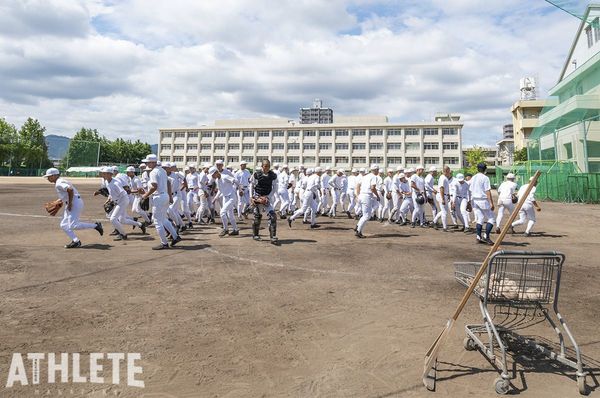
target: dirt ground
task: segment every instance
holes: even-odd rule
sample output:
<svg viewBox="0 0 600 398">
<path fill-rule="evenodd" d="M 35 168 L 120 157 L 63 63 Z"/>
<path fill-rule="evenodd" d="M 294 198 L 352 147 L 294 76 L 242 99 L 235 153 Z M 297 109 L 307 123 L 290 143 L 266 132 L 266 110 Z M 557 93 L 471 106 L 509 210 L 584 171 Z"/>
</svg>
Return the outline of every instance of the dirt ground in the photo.
<svg viewBox="0 0 600 398">
<path fill-rule="evenodd" d="M 464 324 L 480 322 L 476 299 L 469 302 L 439 358 L 437 392 L 427 392 L 420 381 L 424 353 L 444 326 L 465 291 L 453 277 L 453 261 L 482 261 L 489 247 L 475 244 L 473 235 L 368 222 L 365 241 L 352 236 L 353 220 L 320 218 L 321 229 L 311 230 L 297 221 L 291 231 L 285 222 L 279 222 L 280 247 L 252 240 L 249 221 L 241 225 L 241 236 L 218 239 L 216 226 L 192 229 L 177 248 L 162 253 L 149 250 L 157 241 L 153 228 L 146 237 L 133 230 L 127 242 L 115 242 L 106 234 L 102 238 L 93 230 L 78 233 L 85 247 L 70 251 L 62 248 L 68 239 L 59 228 L 59 218 L 46 217 L 41 204 L 56 197 L 53 187 L 42 179 L 1 179 L 0 185 L 0 397 L 46 396 L 197 397 L 493 397 L 496 372 L 479 352 L 463 350 Z M 566 254 L 560 301 L 561 310 L 582 349 L 587 367 L 594 373 L 600 372 L 600 206 L 543 202 L 535 237 L 508 236 L 504 250 L 557 250 Z M 145 389 L 109 384 L 48 384 L 43 364 L 41 385 L 5 388 L 8 368 L 13 353 L 141 352 Z M 513 382 L 517 394 L 530 397 L 579 397 L 572 371 L 543 361 L 528 361 L 525 355 L 513 364 L 519 375 Z M 100 199 L 90 196 L 98 182 L 72 179 L 86 202 L 82 219 L 104 219 Z M 552 339 L 552 329 L 537 325 L 521 333 Z M 587 380 L 598 396 L 596 375 Z M 107 364 L 104 373 L 107 380 L 111 370 Z"/>
</svg>

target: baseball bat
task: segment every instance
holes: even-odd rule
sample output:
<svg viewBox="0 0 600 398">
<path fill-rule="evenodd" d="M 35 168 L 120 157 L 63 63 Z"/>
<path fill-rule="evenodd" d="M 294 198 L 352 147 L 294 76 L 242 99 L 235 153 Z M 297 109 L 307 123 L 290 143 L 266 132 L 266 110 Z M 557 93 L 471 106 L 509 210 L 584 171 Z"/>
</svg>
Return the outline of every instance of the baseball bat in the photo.
<svg viewBox="0 0 600 398">
<path fill-rule="evenodd" d="M 425 355 L 424 366 L 424 372 L 422 378 L 424 384 L 429 390 L 433 390 L 435 386 L 435 370 L 434 365 L 437 360 L 438 354 L 454 324 L 464 308 L 481 277 L 486 271 L 490 258 L 499 248 L 504 238 L 534 186 L 542 172 L 538 170 L 534 175 L 527 189 L 516 205 L 508 221 L 501 230 L 500 234 L 483 261 L 479 269 L 455 311 L 451 319 L 449 319 L 445 327 L 430 347 Z"/>
</svg>

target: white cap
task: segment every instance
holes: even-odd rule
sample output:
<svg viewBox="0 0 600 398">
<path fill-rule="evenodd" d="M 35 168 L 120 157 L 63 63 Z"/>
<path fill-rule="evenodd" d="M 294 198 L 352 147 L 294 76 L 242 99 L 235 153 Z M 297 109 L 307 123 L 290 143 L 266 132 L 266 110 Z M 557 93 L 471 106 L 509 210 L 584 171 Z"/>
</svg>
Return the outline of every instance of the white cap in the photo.
<svg viewBox="0 0 600 398">
<path fill-rule="evenodd" d="M 59 175 L 60 173 L 60 171 L 56 168 L 48 168 L 44 176 L 42 176 L 46 178 L 53 175 Z"/>
<path fill-rule="evenodd" d="M 210 168 L 208 172 L 209 175 L 213 175 L 214 173 L 218 171 L 217 167 L 214 166 L 210 167 Z"/>
<path fill-rule="evenodd" d="M 273 165 L 273 167 L 279 167 L 280 166 L 279 163 L 275 162 Z"/>
<path fill-rule="evenodd" d="M 157 155 L 153 154 L 148 154 L 150 155 L 147 155 L 145 160 L 143 161 L 144 163 L 153 162 L 157 162 L 158 160 Z"/>
<path fill-rule="evenodd" d="M 515 179 L 515 175 L 512 173 L 508 173 L 506 178 L 509 179 Z"/>
<path fill-rule="evenodd" d="M 342 168 L 341 168 L 336 171 L 339 173 L 345 174 L 345 170 Z"/>
<path fill-rule="evenodd" d="M 331 171 L 331 167 L 327 166 L 325 169 L 325 171 Z"/>
<path fill-rule="evenodd" d="M 99 170 L 99 173 L 108 173 L 112 174 L 113 172 L 112 173 L 112 168 L 110 167 L 105 166 L 103 167 Z"/>
<path fill-rule="evenodd" d="M 311 174 L 315 171 L 311 168 L 308 168 L 306 171 L 306 174 Z"/>
<path fill-rule="evenodd" d="M 215 161 L 215 165 L 223 165 L 224 163 L 225 162 L 221 159 L 219 159 Z"/>
<path fill-rule="evenodd" d="M 434 166 L 431 166 L 429 169 L 430 172 L 436 172 L 437 170 L 438 169 Z"/>
<path fill-rule="evenodd" d="M 316 167 L 314 170 L 314 172 L 321 172 L 324 170 L 320 167 Z"/>
<path fill-rule="evenodd" d="M 358 169 L 356 168 L 352 168 L 351 172 L 353 173 L 357 173 L 358 171 Z"/>
<path fill-rule="evenodd" d="M 161 161 L 157 161 L 156 164 L 156 165 L 160 167 L 161 165 L 162 167 L 162 162 Z"/>
<path fill-rule="evenodd" d="M 184 165 L 184 169 L 183 167 L 184 171 L 189 171 L 189 166 L 186 165 L 185 167 Z"/>
<path fill-rule="evenodd" d="M 111 166 L 111 168 L 113 172 L 114 174 L 114 172 L 118 172 L 119 170 L 118 166 Z"/>
<path fill-rule="evenodd" d="M 210 162 L 207 162 L 203 163 L 202 169 L 203 168 L 210 168 L 212 166 Z"/>
<path fill-rule="evenodd" d="M 162 167 L 164 168 L 168 168 L 172 167 L 172 164 L 169 162 L 164 162 L 163 164 L 162 162 Z"/>
<path fill-rule="evenodd" d="M 240 163 L 240 165 L 245 165 L 248 163 L 245 161 L 243 159 Z"/>
<path fill-rule="evenodd" d="M 402 171 L 400 172 L 404 171 L 404 168 L 402 166 L 397 166 L 396 171 Z"/>
<path fill-rule="evenodd" d="M 282 167 L 284 169 L 289 168 L 287 164 L 283 164 Z"/>
<path fill-rule="evenodd" d="M 172 162 L 170 163 L 171 167 L 177 167 L 177 164 L 174 162 Z"/>
<path fill-rule="evenodd" d="M 407 170 L 405 170 L 405 172 L 410 173 L 414 173 L 415 171 L 415 169 L 414 168 L 410 168 Z"/>
<path fill-rule="evenodd" d="M 400 173 L 399 176 L 399 178 L 406 178 L 406 175 L 404 173 Z"/>
<path fill-rule="evenodd" d="M 141 163 L 139 166 L 140 169 L 145 169 L 147 167 L 145 163 Z"/>
<path fill-rule="evenodd" d="M 362 166 L 359 170 L 360 173 L 365 173 L 366 171 L 367 170 L 363 167 Z"/>
<path fill-rule="evenodd" d="M 424 169 L 425 168 L 421 165 L 417 165 L 419 166 L 416 166 L 415 170 L 416 168 L 416 170 L 420 169 Z"/>
<path fill-rule="evenodd" d="M 393 168 L 389 168 L 388 167 L 387 172 L 393 173 L 394 171 L 394 169 Z"/>
<path fill-rule="evenodd" d="M 232 170 L 234 166 L 230 164 L 226 166 L 227 169 Z"/>
<path fill-rule="evenodd" d="M 464 181 L 465 179 L 464 175 L 460 173 L 456 175 L 457 180 L 460 182 L 460 181 Z"/>
<path fill-rule="evenodd" d="M 189 163 L 188 166 L 190 168 L 196 168 L 197 164 L 195 163 Z"/>
<path fill-rule="evenodd" d="M 375 164 L 372 164 L 370 168 L 370 170 L 377 170 L 379 169 L 379 165 Z"/>
<path fill-rule="evenodd" d="M 126 172 L 135 172 L 135 168 L 133 166 L 129 166 L 128 168 L 127 166 Z"/>
</svg>

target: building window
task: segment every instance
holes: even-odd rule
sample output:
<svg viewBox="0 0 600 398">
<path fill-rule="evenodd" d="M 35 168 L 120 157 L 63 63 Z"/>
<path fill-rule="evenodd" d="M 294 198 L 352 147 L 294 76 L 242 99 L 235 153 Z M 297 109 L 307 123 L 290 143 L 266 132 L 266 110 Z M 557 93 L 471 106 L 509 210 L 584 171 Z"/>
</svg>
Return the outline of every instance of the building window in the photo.
<svg viewBox="0 0 600 398">
<path fill-rule="evenodd" d="M 330 143 L 320 143 L 319 146 L 319 150 L 330 150 L 332 146 L 332 144 Z"/>
<path fill-rule="evenodd" d="M 446 165 L 458 165 L 459 162 L 458 157 L 445 157 L 443 158 L 445 166 Z"/>
<path fill-rule="evenodd" d="M 257 132 L 259 138 L 260 137 L 269 137 L 270 135 L 269 131 L 267 130 L 262 130 Z"/>
<path fill-rule="evenodd" d="M 197 157 L 195 156 L 189 156 L 186 158 L 186 162 L 190 163 L 193 162 L 197 162 Z"/>
<path fill-rule="evenodd" d="M 348 162 L 348 157 L 335 157 L 335 160 L 336 164 L 347 164 Z"/>
<path fill-rule="evenodd" d="M 313 164 L 315 163 L 315 157 L 307 156 L 309 157 L 304 156 L 306 157 L 303 157 L 303 161 L 306 163 Z"/>
<path fill-rule="evenodd" d="M 224 150 L 225 148 L 225 144 L 214 144 L 214 148 L 215 152 L 217 150 Z"/>
<path fill-rule="evenodd" d="M 332 131 L 330 130 L 319 130 L 319 137 L 331 137 L 332 135 Z"/>
<path fill-rule="evenodd" d="M 201 157 L 200 158 L 200 162 L 205 163 L 211 162 L 211 157 L 209 156 L 203 156 Z"/>
<path fill-rule="evenodd" d="M 239 157 L 237 156 L 229 156 L 227 159 L 227 163 L 230 164 L 239 162 Z"/>
<path fill-rule="evenodd" d="M 212 132 L 208 131 L 210 132 L 202 132 L 201 134 L 201 138 L 212 138 Z"/>
<path fill-rule="evenodd" d="M 161 144 L 161 151 L 167 151 L 172 150 L 172 146 L 169 144 Z"/>
<path fill-rule="evenodd" d="M 320 164 L 331 163 L 332 159 L 331 157 L 319 157 L 319 162 Z"/>
<path fill-rule="evenodd" d="M 168 156 L 161 156 L 160 158 L 161 162 L 166 162 L 170 161 L 170 157 Z"/>
<path fill-rule="evenodd" d="M 242 159 L 244 161 L 248 163 L 249 163 L 253 164 L 254 162 L 254 157 L 252 156 L 243 156 Z"/>
<path fill-rule="evenodd" d="M 174 150 L 184 150 L 184 144 L 175 144 L 174 146 Z"/>
<path fill-rule="evenodd" d="M 254 144 L 245 143 L 242 145 L 242 149 L 245 150 L 254 150 Z"/>
<path fill-rule="evenodd" d="M 316 148 L 316 144 L 314 143 L 304 143 L 303 146 L 303 150 L 315 150 Z"/>
<path fill-rule="evenodd" d="M 598 42 L 600 39 L 600 20 L 599 18 L 595 18 L 592 22 L 592 26 L 594 31 L 594 38 L 595 42 Z"/>
<path fill-rule="evenodd" d="M 416 165 L 420 163 L 420 157 L 406 157 L 406 164 L 409 165 Z"/>
<path fill-rule="evenodd" d="M 253 131 L 243 131 L 243 138 L 253 138 L 255 135 Z"/>
<path fill-rule="evenodd" d="M 272 146 L 272 150 L 284 150 L 284 143 L 273 143 Z"/>
<path fill-rule="evenodd" d="M 383 134 L 383 130 L 381 129 L 370 129 L 369 131 L 369 135 L 372 136 L 382 136 Z"/>
<path fill-rule="evenodd" d="M 455 128 L 442 128 L 442 133 L 444 136 L 453 135 L 457 135 L 458 133 L 457 129 Z"/>
<path fill-rule="evenodd" d="M 198 138 L 198 133 L 196 132 L 188 132 L 188 138 Z"/>
<path fill-rule="evenodd" d="M 347 143 L 336 143 L 335 148 L 337 150 L 348 150 L 349 146 Z"/>
<path fill-rule="evenodd" d="M 175 138 L 185 138 L 186 133 L 184 132 L 175 132 Z"/>
<path fill-rule="evenodd" d="M 352 145 L 352 149 L 355 150 L 365 150 L 366 148 L 366 143 L 353 143 Z"/>
<path fill-rule="evenodd" d="M 424 128 L 423 131 L 423 135 L 426 136 L 434 136 L 438 135 L 438 129 L 436 128 Z"/>
<path fill-rule="evenodd" d="M 416 143 L 408 142 L 404 144 L 407 151 L 416 151 L 420 150 L 420 143 Z"/>
<path fill-rule="evenodd" d="M 439 143 L 435 143 L 427 142 L 425 143 L 424 144 L 424 150 L 438 150 L 439 148 Z"/>
<path fill-rule="evenodd" d="M 398 165 L 402 164 L 402 157 L 388 157 L 387 160 L 388 160 L 388 164 L 391 164 Z"/>
<path fill-rule="evenodd" d="M 289 130 L 288 133 L 288 137 L 299 137 L 300 131 L 298 130 Z"/>
<path fill-rule="evenodd" d="M 401 150 L 402 144 L 400 143 L 388 143 L 387 146 L 387 150 Z"/>
<path fill-rule="evenodd" d="M 364 129 L 352 129 L 352 136 L 365 136 L 366 134 L 366 130 Z"/>
<path fill-rule="evenodd" d="M 184 161 L 184 157 L 182 156 L 174 156 L 173 159 L 174 162 L 182 162 Z"/>
<path fill-rule="evenodd" d="M 288 156 L 288 163 L 299 163 L 299 157 L 297 156 Z"/>
<path fill-rule="evenodd" d="M 230 150 L 239 150 L 240 146 L 240 144 L 238 143 L 231 143 L 227 145 L 229 151 Z"/>
<path fill-rule="evenodd" d="M 587 26 L 585 30 L 587 39 L 587 43 L 588 47 L 589 48 L 593 46 L 593 44 L 592 27 L 591 26 Z"/>
<path fill-rule="evenodd" d="M 229 134 L 229 138 L 239 138 L 240 136 L 240 132 L 238 131 L 230 131 Z"/>
<path fill-rule="evenodd" d="M 273 156 L 271 160 L 272 160 L 273 163 L 284 163 L 284 157 L 282 156 Z"/>
<path fill-rule="evenodd" d="M 373 163 L 382 163 L 383 161 L 383 157 L 370 157 L 370 162 Z"/>
<path fill-rule="evenodd" d="M 298 143 L 288 143 L 288 147 L 287 145 L 288 150 L 299 150 L 300 148 L 300 144 Z"/>
<path fill-rule="evenodd" d="M 425 165 L 438 165 L 439 163 L 439 158 L 437 157 L 425 157 L 424 160 Z"/>
<path fill-rule="evenodd" d="M 285 135 L 283 130 L 273 130 L 272 132 L 272 136 L 275 137 L 284 137 L 284 135 Z"/>
<path fill-rule="evenodd" d="M 401 129 L 388 129 L 387 131 L 387 135 L 390 136 L 400 136 L 401 134 Z"/>
<path fill-rule="evenodd" d="M 215 131 L 215 137 L 218 138 L 225 138 L 226 136 L 226 132 L 224 131 Z"/>
<path fill-rule="evenodd" d="M 347 129 L 336 129 L 335 132 L 335 136 L 338 137 L 345 136 L 349 136 L 349 133 Z"/>
<path fill-rule="evenodd" d="M 458 150 L 458 143 L 454 142 L 450 143 L 443 143 L 443 149 L 446 150 Z"/>
<path fill-rule="evenodd" d="M 408 136 L 418 136 L 419 134 L 419 129 L 413 128 L 409 128 L 405 129 L 405 135 Z"/>
<path fill-rule="evenodd" d="M 162 134 L 162 138 L 171 138 L 172 136 L 172 132 L 163 132 Z"/>
<path fill-rule="evenodd" d="M 211 144 L 202 144 L 201 147 L 201 151 L 211 151 Z"/>
<path fill-rule="evenodd" d="M 370 143 L 369 147 L 371 151 L 372 150 L 379 150 L 383 149 L 383 143 Z"/>
<path fill-rule="evenodd" d="M 352 157 L 352 164 L 354 165 L 361 164 L 359 165 L 366 164 L 366 157 Z"/>
<path fill-rule="evenodd" d="M 187 147 L 188 152 L 190 150 L 196 150 L 198 149 L 198 145 L 196 144 L 188 144 Z"/>
<path fill-rule="evenodd" d="M 305 137 L 312 137 L 316 136 L 316 131 L 314 130 L 304 130 L 303 135 Z"/>
<path fill-rule="evenodd" d="M 260 150 L 269 150 L 269 144 L 267 143 L 260 143 L 258 144 L 257 145 L 257 149 Z"/>
</svg>

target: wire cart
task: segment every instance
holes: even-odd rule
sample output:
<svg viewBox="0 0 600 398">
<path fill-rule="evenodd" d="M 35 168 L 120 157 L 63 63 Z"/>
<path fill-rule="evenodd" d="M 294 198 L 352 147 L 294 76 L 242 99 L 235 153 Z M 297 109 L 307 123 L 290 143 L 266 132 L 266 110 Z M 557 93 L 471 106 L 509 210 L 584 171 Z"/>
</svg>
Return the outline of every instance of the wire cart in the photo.
<svg viewBox="0 0 600 398">
<path fill-rule="evenodd" d="M 510 376 L 507 364 L 507 348 L 509 343 L 523 344 L 543 357 L 555 360 L 575 370 L 579 392 L 584 395 L 588 393 L 586 382 L 586 374 L 583 370 L 580 349 L 564 318 L 559 314 L 558 301 L 562 266 L 566 258 L 562 253 L 551 252 L 499 251 L 490 258 L 487 270 L 478 283 L 473 293 L 479 298 L 479 304 L 484 324 L 466 325 L 465 349 L 470 351 L 478 349 L 490 362 L 495 364 L 500 372 L 500 376 L 494 382 L 494 388 L 498 394 L 507 394 L 511 388 L 510 380 L 516 377 L 516 368 Z M 520 329 L 520 323 L 513 321 L 506 325 L 494 324 L 489 308 L 493 307 L 493 313 L 508 311 L 526 316 L 533 311 L 541 315 L 542 322 L 547 321 L 559 340 L 560 352 L 539 344 L 533 339 L 519 335 L 513 329 Z M 468 262 L 454 263 L 456 280 L 466 287 L 470 286 L 481 264 Z M 575 358 L 566 355 L 565 334 L 575 352 Z M 558 323 L 551 318 L 548 308 L 551 304 Z"/>
</svg>

